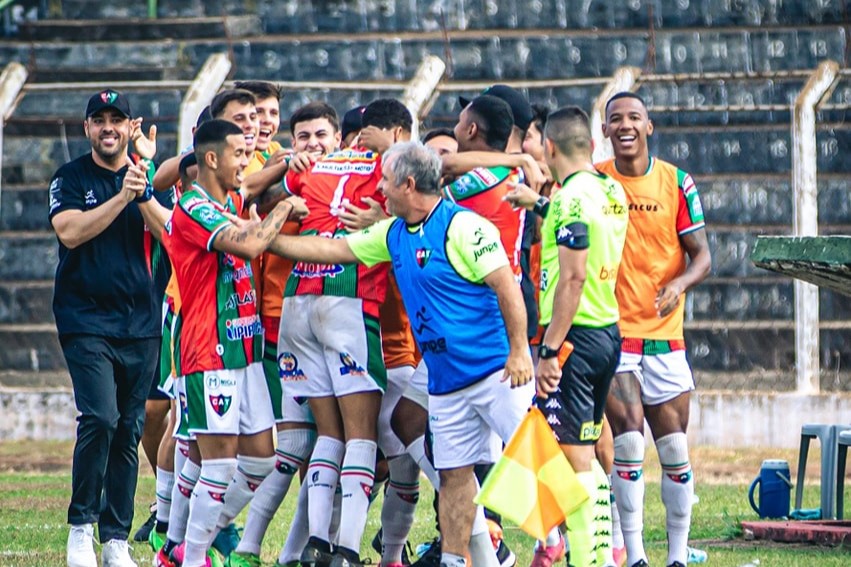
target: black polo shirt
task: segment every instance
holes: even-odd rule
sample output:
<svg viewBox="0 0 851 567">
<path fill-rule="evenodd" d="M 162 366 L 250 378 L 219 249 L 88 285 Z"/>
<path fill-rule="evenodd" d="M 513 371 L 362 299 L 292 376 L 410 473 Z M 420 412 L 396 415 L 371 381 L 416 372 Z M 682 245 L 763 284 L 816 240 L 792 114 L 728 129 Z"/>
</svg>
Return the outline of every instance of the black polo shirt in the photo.
<svg viewBox="0 0 851 567">
<path fill-rule="evenodd" d="M 162 296 L 155 292 L 150 266 L 151 238 L 145 229 L 143 218 L 136 203 L 131 202 L 101 234 L 74 249 L 68 249 L 59 241 L 59 261 L 56 272 L 53 309 L 59 334 L 81 333 L 123 339 L 161 336 L 160 308 Z M 119 194 L 127 168 L 114 172 L 96 165 L 91 154 L 86 154 L 62 166 L 55 174 L 50 185 L 49 218 L 64 210 L 74 209 L 84 211 L 93 209 Z"/>
</svg>

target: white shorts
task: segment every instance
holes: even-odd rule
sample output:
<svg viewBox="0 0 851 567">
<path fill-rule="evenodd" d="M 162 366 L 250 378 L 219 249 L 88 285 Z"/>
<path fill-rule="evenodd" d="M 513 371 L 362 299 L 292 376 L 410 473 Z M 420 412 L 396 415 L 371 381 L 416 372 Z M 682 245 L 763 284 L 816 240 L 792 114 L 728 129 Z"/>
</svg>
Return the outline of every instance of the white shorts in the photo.
<svg viewBox="0 0 851 567">
<path fill-rule="evenodd" d="M 405 454 L 405 446 L 392 430 L 391 421 L 393 412 L 403 393 L 409 386 L 411 378 L 414 373 L 414 368 L 410 366 L 403 366 L 387 370 L 387 387 L 382 399 L 380 411 L 378 418 L 378 447 L 387 458 Z"/>
<path fill-rule="evenodd" d="M 283 385 L 284 397 L 341 397 L 350 394 L 384 390 L 386 381 L 377 316 L 373 319 L 364 313 L 364 301 L 357 298 L 309 295 L 284 297 L 283 310 L 287 315 L 280 328 L 278 344 L 278 359 Z"/>
<path fill-rule="evenodd" d="M 269 391 L 261 362 L 255 362 L 244 368 L 238 369 L 209 371 L 189 374 L 185 377 L 189 418 L 189 433 L 200 434 L 250 435 L 272 428 L 275 423 Z"/>
<path fill-rule="evenodd" d="M 282 408 L 283 416 L 279 423 L 304 423 L 315 424 L 315 420 L 306 398 L 297 398 L 285 395 L 282 398 Z"/>
<path fill-rule="evenodd" d="M 499 370 L 486 378 L 462 390 L 441 396 L 429 395 L 429 422 L 433 437 L 435 468 L 439 470 L 457 468 L 483 463 L 493 463 L 498 457 L 502 445 L 495 442 L 492 433 L 496 434 L 502 442 L 507 443 L 531 406 L 535 391 L 534 380 L 519 388 L 512 389 L 509 381 L 502 381 L 503 370 Z"/>
<path fill-rule="evenodd" d="M 403 392 L 402 396 L 420 405 L 423 409 L 428 410 L 429 405 L 428 382 L 428 371 L 424 361 L 421 360 L 412 375 L 407 386 Z"/>
<path fill-rule="evenodd" d="M 652 355 L 644 355 L 622 351 L 616 374 L 623 373 L 634 373 L 638 378 L 641 388 L 642 404 L 647 405 L 657 405 L 671 400 L 684 393 L 694 390 L 695 386 L 692 372 L 687 360 L 685 350 L 677 350 L 668 353 Z"/>
</svg>

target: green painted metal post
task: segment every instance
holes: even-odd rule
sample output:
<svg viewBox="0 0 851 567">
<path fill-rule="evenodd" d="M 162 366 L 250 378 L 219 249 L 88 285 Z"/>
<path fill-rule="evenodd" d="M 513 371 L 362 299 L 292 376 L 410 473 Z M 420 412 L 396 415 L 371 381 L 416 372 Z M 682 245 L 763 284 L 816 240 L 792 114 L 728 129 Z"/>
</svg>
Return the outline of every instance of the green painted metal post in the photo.
<svg viewBox="0 0 851 567">
<path fill-rule="evenodd" d="M 148 0 L 148 19 L 157 19 L 157 0 Z"/>
</svg>

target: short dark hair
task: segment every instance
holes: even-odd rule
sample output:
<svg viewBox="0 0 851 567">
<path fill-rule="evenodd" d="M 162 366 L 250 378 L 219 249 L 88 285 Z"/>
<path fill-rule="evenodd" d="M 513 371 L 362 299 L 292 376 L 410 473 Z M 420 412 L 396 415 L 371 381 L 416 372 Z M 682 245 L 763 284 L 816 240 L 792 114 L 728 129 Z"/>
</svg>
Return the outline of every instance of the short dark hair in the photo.
<svg viewBox="0 0 851 567">
<path fill-rule="evenodd" d="M 200 112 L 195 125 L 196 129 L 202 125 L 203 123 L 213 119 L 210 108 L 210 105 L 208 105 Z"/>
<path fill-rule="evenodd" d="M 335 132 L 339 130 L 339 121 L 338 116 L 334 108 L 326 102 L 320 101 L 313 101 L 302 106 L 295 110 L 289 119 L 289 124 L 291 135 L 295 135 L 295 125 L 299 123 L 322 118 L 327 119 L 334 129 Z"/>
<path fill-rule="evenodd" d="M 189 168 L 193 166 L 197 165 L 197 157 L 194 152 L 186 154 L 179 162 L 179 167 L 178 171 L 180 176 L 185 176 Z"/>
<path fill-rule="evenodd" d="M 487 145 L 497 151 L 505 151 L 515 123 L 510 105 L 501 98 L 491 95 L 480 95 L 472 100 L 466 110 L 472 114 L 472 119 L 477 125 L 479 130 L 482 134 Z"/>
<path fill-rule="evenodd" d="M 639 95 L 635 93 L 628 91 L 622 91 L 610 97 L 606 104 L 604 112 L 607 117 L 608 115 L 608 111 L 611 104 L 615 101 L 621 99 L 627 98 L 631 98 L 639 101 L 644 108 L 647 109 L 647 106 L 643 98 Z"/>
<path fill-rule="evenodd" d="M 209 150 L 213 149 L 218 153 L 222 148 L 226 142 L 228 136 L 234 135 L 243 136 L 242 129 L 232 122 L 221 119 L 212 119 L 202 124 L 195 132 L 193 140 L 194 149 L 196 157 L 196 163 L 201 167 L 204 163 L 204 159 L 197 159 L 200 155 Z"/>
<path fill-rule="evenodd" d="M 213 99 L 210 105 L 211 114 L 213 118 L 220 118 L 228 104 L 233 101 L 237 101 L 241 104 L 249 104 L 256 105 L 256 97 L 249 91 L 241 89 L 228 89 L 217 94 Z"/>
<path fill-rule="evenodd" d="M 362 127 L 373 126 L 383 129 L 388 128 L 400 127 L 407 132 L 411 131 L 413 121 L 410 111 L 399 101 L 395 99 L 386 98 L 384 99 L 378 99 L 368 104 L 365 109 L 362 116 Z"/>
<path fill-rule="evenodd" d="M 273 98 L 277 100 L 281 99 L 283 95 L 283 89 L 277 84 L 265 81 L 238 81 L 234 83 L 235 89 L 245 90 L 251 92 L 255 97 L 257 101 Z"/>
<path fill-rule="evenodd" d="M 560 152 L 567 156 L 573 156 L 581 153 L 590 155 L 592 144 L 592 139 L 589 116 L 578 106 L 567 106 L 557 109 L 548 115 L 545 128 L 545 137 L 553 142 Z"/>
<path fill-rule="evenodd" d="M 550 110 L 549 105 L 538 103 L 533 103 L 531 106 L 533 113 L 532 123 L 536 126 L 541 135 L 543 142 L 544 130 Z"/>
<path fill-rule="evenodd" d="M 454 140 L 456 139 L 455 134 L 453 129 L 447 128 L 434 128 L 424 135 L 422 139 L 422 143 L 425 144 L 431 140 L 437 137 L 444 136 L 448 137 Z"/>
</svg>

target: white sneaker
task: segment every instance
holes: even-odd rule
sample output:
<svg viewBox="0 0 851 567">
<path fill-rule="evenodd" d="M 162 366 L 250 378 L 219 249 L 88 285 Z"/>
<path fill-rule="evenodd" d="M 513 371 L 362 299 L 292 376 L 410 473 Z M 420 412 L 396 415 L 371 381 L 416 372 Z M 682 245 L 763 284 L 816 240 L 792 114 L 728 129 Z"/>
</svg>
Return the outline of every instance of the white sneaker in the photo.
<svg viewBox="0 0 851 567">
<path fill-rule="evenodd" d="M 68 537 L 66 550 L 67 562 L 67 567 L 98 567 L 97 558 L 94 550 L 93 533 L 93 524 L 84 524 L 82 525 L 72 525 Z"/>
<path fill-rule="evenodd" d="M 125 540 L 112 539 L 104 544 L 102 553 L 103 567 L 138 567 L 129 554 L 129 543 Z"/>
</svg>

